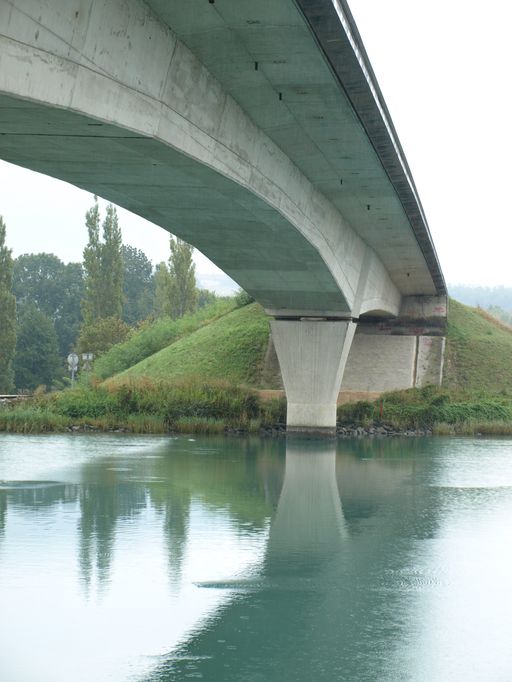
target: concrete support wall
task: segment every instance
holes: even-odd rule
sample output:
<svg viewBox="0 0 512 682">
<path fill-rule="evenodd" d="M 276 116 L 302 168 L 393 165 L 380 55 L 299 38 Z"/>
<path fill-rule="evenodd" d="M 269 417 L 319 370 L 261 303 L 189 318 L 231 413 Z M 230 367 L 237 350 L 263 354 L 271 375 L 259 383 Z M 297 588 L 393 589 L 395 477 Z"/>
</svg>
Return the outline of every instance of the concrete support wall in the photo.
<svg viewBox="0 0 512 682">
<path fill-rule="evenodd" d="M 421 387 L 429 384 L 440 385 L 442 380 L 444 363 L 444 359 L 445 337 L 440 337 L 418 336 L 418 343 L 416 365 L 416 372 L 414 386 Z"/>
<path fill-rule="evenodd" d="M 296 321 L 274 320 L 271 324 L 273 338 L 279 361 L 287 398 L 287 427 L 289 431 L 330 432 L 335 431 L 337 398 L 346 362 L 356 327 L 355 323 L 348 321 L 314 321 L 310 320 Z"/>
<path fill-rule="evenodd" d="M 357 334 L 348 358 L 340 390 L 355 391 L 381 392 L 405 388 L 409 388 L 413 386 L 415 371 L 416 336 L 394 336 Z"/>
<path fill-rule="evenodd" d="M 347 362 L 341 386 L 342 391 L 379 393 L 383 392 L 424 386 L 428 384 L 440 385 L 442 378 L 445 338 L 420 335 L 391 335 L 364 333 L 358 333 L 355 337 Z"/>
</svg>

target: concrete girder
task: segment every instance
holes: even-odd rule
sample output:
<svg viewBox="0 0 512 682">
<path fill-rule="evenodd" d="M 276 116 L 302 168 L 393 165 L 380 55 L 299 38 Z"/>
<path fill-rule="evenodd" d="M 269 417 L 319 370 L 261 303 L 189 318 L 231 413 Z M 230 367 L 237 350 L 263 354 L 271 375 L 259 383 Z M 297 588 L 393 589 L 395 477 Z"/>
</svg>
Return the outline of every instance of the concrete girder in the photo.
<svg viewBox="0 0 512 682">
<path fill-rule="evenodd" d="M 360 312 L 380 311 L 388 315 L 398 315 L 402 297 L 376 254 L 344 219 L 337 209 L 237 104 L 195 56 L 145 4 L 137 0 L 83 0 L 72 5 L 66 0 L 22 0 L 0 6 L 0 94 L 1 156 L 7 160 L 65 180 L 99 194 L 147 218 L 197 246 L 265 306 L 270 313 L 286 315 L 358 316 Z"/>
</svg>

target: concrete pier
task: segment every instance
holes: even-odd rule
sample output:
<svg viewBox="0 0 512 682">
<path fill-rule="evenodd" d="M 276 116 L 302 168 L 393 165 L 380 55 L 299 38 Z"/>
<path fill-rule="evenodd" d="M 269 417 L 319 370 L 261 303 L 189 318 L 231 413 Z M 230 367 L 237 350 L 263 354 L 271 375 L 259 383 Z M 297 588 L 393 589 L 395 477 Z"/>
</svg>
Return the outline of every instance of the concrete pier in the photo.
<svg viewBox="0 0 512 682">
<path fill-rule="evenodd" d="M 356 324 L 351 321 L 302 320 L 298 321 L 274 320 L 271 324 L 273 338 L 280 366 L 287 397 L 287 430 L 291 432 L 296 431 L 322 435 L 334 434 L 336 426 L 336 402 L 346 362 L 356 328 Z"/>
</svg>

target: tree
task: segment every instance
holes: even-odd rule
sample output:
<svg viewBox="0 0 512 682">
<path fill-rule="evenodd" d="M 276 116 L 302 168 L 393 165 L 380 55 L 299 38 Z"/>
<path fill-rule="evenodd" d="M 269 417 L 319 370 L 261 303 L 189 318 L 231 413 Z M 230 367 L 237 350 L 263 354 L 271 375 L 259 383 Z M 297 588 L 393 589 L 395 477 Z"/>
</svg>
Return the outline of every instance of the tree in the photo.
<svg viewBox="0 0 512 682">
<path fill-rule="evenodd" d="M 119 317 L 113 316 L 106 318 L 99 318 L 98 320 L 86 323 L 82 326 L 77 343 L 77 349 L 78 353 L 92 352 L 95 358 L 108 351 L 114 345 L 121 343 L 126 339 L 129 332 L 129 327 Z"/>
<path fill-rule="evenodd" d="M 99 230 L 100 214 L 96 196 L 95 204 L 86 214 L 86 224 L 89 240 L 84 252 L 85 289 L 82 307 L 84 320 L 87 325 L 100 318 L 121 317 L 122 309 L 123 285 L 123 264 L 121 252 L 122 240 L 115 207 L 111 203 L 107 206 L 105 218 L 103 222 L 103 241 L 100 240 Z"/>
<path fill-rule="evenodd" d="M 171 303 L 170 299 L 171 293 L 171 280 L 168 268 L 165 262 L 162 262 L 158 264 L 157 263 L 154 275 L 154 283 L 155 291 L 154 295 L 153 314 L 157 318 L 171 315 Z"/>
<path fill-rule="evenodd" d="M 57 338 L 52 321 L 33 304 L 26 304 L 20 314 L 16 352 L 14 362 L 15 382 L 17 389 L 34 389 L 40 385 L 51 386 L 59 374 L 58 370 L 60 366 Z"/>
<path fill-rule="evenodd" d="M 101 247 L 101 278 L 102 292 L 100 314 L 100 318 L 115 317 L 120 318 L 122 314 L 123 284 L 122 235 L 119 227 L 116 208 L 110 203 L 106 210 L 106 215 L 103 225 L 103 243 Z"/>
<path fill-rule="evenodd" d="M 6 225 L 1 215 L 0 217 L 0 392 L 8 392 L 12 390 L 13 384 L 13 371 L 12 364 L 15 352 L 16 342 L 16 300 L 11 291 L 13 262 L 11 252 L 5 245 Z"/>
<path fill-rule="evenodd" d="M 132 325 L 147 318 L 151 313 L 154 291 L 153 269 L 151 261 L 147 258 L 143 251 L 128 245 L 123 245 L 121 250 L 123 263 L 123 319 L 127 324 Z"/>
<path fill-rule="evenodd" d="M 85 275 L 85 285 L 84 296 L 82 304 L 83 319 L 87 323 L 101 316 L 101 299 L 102 295 L 101 288 L 101 248 L 99 232 L 100 220 L 99 208 L 96 195 L 95 202 L 93 207 L 86 212 L 86 226 L 88 234 L 88 242 L 83 253 L 83 264 Z"/>
<path fill-rule="evenodd" d="M 235 300 L 238 307 L 243 307 L 250 304 L 254 302 L 255 299 L 247 292 L 243 288 L 239 288 L 235 294 Z"/>
<path fill-rule="evenodd" d="M 83 271 L 81 263 L 68 263 L 64 269 L 61 282 L 64 294 L 61 302 L 61 306 L 54 318 L 55 328 L 59 343 L 60 355 L 67 356 L 74 346 L 82 323 L 81 302 L 84 290 L 84 280 Z"/>
<path fill-rule="evenodd" d="M 22 308 L 28 303 L 33 304 L 53 321 L 59 344 L 59 351 L 61 356 L 67 355 L 74 343 L 81 323 L 81 302 L 84 287 L 82 267 L 80 263 L 70 263 L 66 265 L 55 254 L 42 253 L 38 254 L 24 254 L 15 259 L 13 273 L 13 291 L 17 300 L 18 308 Z"/>
<path fill-rule="evenodd" d="M 195 270 L 195 265 L 192 259 L 193 247 L 180 239 L 171 236 L 170 241 L 171 254 L 169 258 L 170 292 L 170 302 L 171 316 L 175 319 L 182 317 L 185 313 L 194 311 L 196 307 L 197 297 Z"/>
<path fill-rule="evenodd" d="M 197 308 L 199 309 L 207 306 L 212 304 L 218 300 L 217 294 L 213 291 L 206 289 L 197 289 Z"/>
</svg>

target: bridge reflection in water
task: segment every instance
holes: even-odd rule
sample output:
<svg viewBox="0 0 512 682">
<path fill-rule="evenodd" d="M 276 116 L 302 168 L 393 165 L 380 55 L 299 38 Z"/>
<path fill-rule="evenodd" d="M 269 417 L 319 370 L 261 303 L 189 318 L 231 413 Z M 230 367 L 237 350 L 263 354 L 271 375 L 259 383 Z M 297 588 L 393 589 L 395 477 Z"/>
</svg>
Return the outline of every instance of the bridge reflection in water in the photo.
<svg viewBox="0 0 512 682">
<path fill-rule="evenodd" d="M 395 494 L 412 475 L 412 461 L 402 458 L 389 462 L 372 459 L 361 461 L 359 450 L 366 445 L 355 443 L 339 448 L 334 441 L 287 441 L 284 479 L 276 510 L 271 521 L 264 560 L 258 570 L 246 579 L 224 580 L 214 583 L 202 583 L 202 587 L 234 590 L 227 603 L 178 650 L 172 653 L 150 679 L 163 681 L 182 680 L 188 675 L 209 680 L 339 680 L 386 679 L 386 667 L 393 678 L 395 667 L 395 639 L 402 627 L 393 600 L 385 587 L 380 591 L 374 574 L 401 570 L 404 557 L 396 553 L 396 546 L 388 542 L 406 510 L 400 505 L 394 520 L 387 515 L 378 517 L 382 501 Z M 347 493 L 348 515 L 344 514 L 342 505 L 343 491 Z"/>
<path fill-rule="evenodd" d="M 396 642 L 404 639 L 413 596 L 396 589 L 396 577 L 405 573 L 410 562 L 411 539 L 432 534 L 436 499 L 415 489 L 410 480 L 422 475 L 422 459 L 409 456 L 421 443 L 391 441 L 378 443 L 293 440 L 213 440 L 183 441 L 156 441 L 147 453 L 127 453 L 120 439 L 117 454 L 85 458 L 59 476 L 59 481 L 19 481 L 0 485 L 0 575 L 3 527 L 8 528 L 10 515 L 37 516 L 63 513 L 75 519 L 75 541 L 69 543 L 68 554 L 76 547 L 85 610 L 89 610 L 96 597 L 108 604 L 108 595 L 124 585 L 127 599 L 145 586 L 127 583 L 123 561 L 143 561 L 137 542 L 147 532 L 163 537 L 167 558 L 168 588 L 186 609 L 186 597 L 194 590 L 195 624 L 191 627 L 189 614 L 180 611 L 165 592 L 154 615 L 159 642 L 182 641 L 146 668 L 142 680 L 181 680 L 189 676 L 212 680 L 325 680 L 386 679 L 397 666 Z M 116 639 L 123 639 L 145 614 L 134 610 L 132 625 L 116 616 Z M 186 623 L 177 639 L 169 633 L 180 629 L 180 618 Z M 215 536 L 215 517 L 222 534 Z M 84 439 L 84 448 L 97 441 Z M 147 580 L 152 561 L 147 557 Z M 82 615 L 76 610 L 77 628 Z M 45 572 L 43 555 L 39 571 Z M 144 526 L 150 516 L 153 526 Z"/>
</svg>

